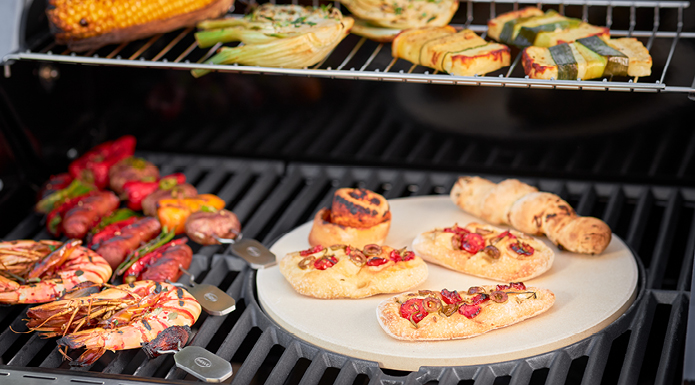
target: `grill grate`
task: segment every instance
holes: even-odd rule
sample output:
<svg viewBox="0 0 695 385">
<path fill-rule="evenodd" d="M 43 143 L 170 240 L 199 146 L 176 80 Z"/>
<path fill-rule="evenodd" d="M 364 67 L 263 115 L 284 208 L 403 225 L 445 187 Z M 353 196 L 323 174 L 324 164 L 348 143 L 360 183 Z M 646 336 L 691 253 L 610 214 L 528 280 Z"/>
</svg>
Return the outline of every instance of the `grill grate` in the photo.
<svg viewBox="0 0 695 385">
<path fill-rule="evenodd" d="M 204 248 L 197 251 L 192 268 L 199 281 L 219 286 L 237 300 L 237 310 L 223 317 L 202 316 L 196 325 L 192 344 L 205 347 L 232 362 L 235 372 L 232 382 L 244 384 L 269 383 L 316 383 L 355 384 L 378 383 L 405 384 L 433 382 L 475 384 L 557 384 L 667 384 L 680 383 L 684 350 L 685 331 L 695 248 L 695 190 L 680 188 L 563 181 L 555 179 L 524 179 L 544 190 L 557 193 L 570 202 L 581 215 L 593 215 L 603 218 L 638 255 L 641 268 L 639 296 L 628 312 L 600 333 L 563 349 L 523 360 L 473 367 L 425 367 L 414 373 L 381 369 L 374 363 L 331 353 L 299 340 L 277 326 L 260 310 L 255 297 L 255 276 L 242 261 L 216 248 Z M 228 207 L 239 215 L 245 234 L 268 245 L 285 233 L 310 219 L 317 209 L 329 202 L 333 191 L 339 187 L 365 187 L 381 193 L 388 198 L 448 193 L 458 174 L 445 172 L 436 173 L 386 168 L 363 168 L 291 163 L 284 167 L 280 163 L 151 153 L 144 153 L 164 171 L 183 171 L 202 191 L 219 193 L 230 203 Z M 13 306 L 0 308 L 0 381 L 11 378 L 13 384 L 54 383 L 140 384 L 182 380 L 186 384 L 195 379 L 174 367 L 171 356 L 148 360 L 139 351 L 125 351 L 107 355 L 86 371 L 68 371 L 52 340 L 41 340 L 30 334 L 15 334 L 8 328 L 20 329 L 27 307 Z M 6 239 L 25 237 L 42 237 L 37 217 L 27 217 Z"/>
<path fill-rule="evenodd" d="M 209 58 L 220 45 L 207 49 L 198 48 L 192 36 L 193 29 L 189 28 L 167 34 L 159 34 L 149 39 L 113 46 L 78 54 L 54 43 L 50 35 L 35 38 L 38 42 L 28 50 L 5 55 L 3 62 L 23 60 L 96 65 L 177 69 L 185 70 L 202 68 L 225 72 L 311 76 L 344 79 L 356 79 L 403 82 L 523 88 L 587 90 L 629 92 L 668 92 L 689 93 L 691 98 L 695 97 L 695 80 L 691 71 L 692 59 L 689 66 L 668 72 L 674 58 L 681 59 L 691 49 L 689 44 L 695 36 L 695 31 L 684 29 L 684 10 L 690 6 L 688 1 L 647 1 L 643 2 L 590 0 L 506 0 L 500 1 L 475 0 L 462 3 L 454 20 L 462 22 L 456 26 L 469 28 L 485 36 L 487 30 L 486 21 L 497 14 L 526 5 L 558 9 L 560 13 L 612 28 L 611 35 L 637 37 L 644 40 L 654 59 L 654 74 L 641 81 L 637 78 L 621 81 L 606 78 L 592 81 L 538 80 L 525 78 L 520 62 L 521 54 L 517 49 L 511 66 L 481 77 L 450 76 L 401 60 L 391 57 L 389 44 L 376 43 L 354 35 L 349 36 L 323 61 L 312 67 L 300 69 L 201 64 Z"/>
</svg>

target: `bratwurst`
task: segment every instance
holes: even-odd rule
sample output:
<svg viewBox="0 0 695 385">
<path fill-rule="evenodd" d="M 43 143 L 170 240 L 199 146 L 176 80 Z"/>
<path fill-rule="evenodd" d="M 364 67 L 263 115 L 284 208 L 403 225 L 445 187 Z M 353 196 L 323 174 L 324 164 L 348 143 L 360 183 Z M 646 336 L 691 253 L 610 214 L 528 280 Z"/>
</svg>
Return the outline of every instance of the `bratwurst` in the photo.
<svg viewBox="0 0 695 385">
<path fill-rule="evenodd" d="M 123 262 L 129 253 L 155 237 L 161 232 L 161 226 L 159 222 L 156 218 L 148 217 L 144 217 L 120 230 L 116 236 L 101 243 L 95 251 L 105 259 L 107 260 L 111 267 L 115 270 L 119 264 Z"/>
<path fill-rule="evenodd" d="M 91 229 L 100 221 L 102 217 L 106 216 L 113 212 L 119 206 L 120 202 L 119 198 L 111 191 L 99 191 L 81 201 L 78 206 L 71 209 L 66 213 L 62 223 L 63 228 L 66 236 L 72 238 L 83 239 L 87 232 Z"/>
</svg>

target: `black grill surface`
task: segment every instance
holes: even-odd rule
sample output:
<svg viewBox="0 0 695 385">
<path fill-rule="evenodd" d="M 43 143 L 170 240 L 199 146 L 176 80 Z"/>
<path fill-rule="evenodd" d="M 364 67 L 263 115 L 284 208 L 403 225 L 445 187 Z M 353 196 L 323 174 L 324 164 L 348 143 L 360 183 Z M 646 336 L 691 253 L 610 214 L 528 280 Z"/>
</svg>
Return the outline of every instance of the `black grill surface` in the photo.
<svg viewBox="0 0 695 385">
<path fill-rule="evenodd" d="M 198 282 L 216 285 L 238 300 L 236 311 L 221 317 L 202 315 L 194 327 L 195 335 L 191 343 L 205 348 L 232 362 L 234 374 L 230 382 L 242 384 L 368 384 L 562 384 L 676 384 L 682 381 L 685 338 L 695 246 L 695 190 L 686 188 L 535 178 L 522 179 L 544 190 L 557 193 L 573 205 L 581 215 L 592 215 L 604 219 L 638 256 L 640 275 L 638 298 L 626 313 L 605 329 L 589 338 L 557 351 L 526 359 L 481 366 L 459 367 L 424 367 L 414 373 L 379 368 L 377 363 L 335 354 L 299 340 L 276 325 L 260 309 L 255 296 L 255 273 L 241 260 L 228 254 L 222 246 L 198 248 L 191 268 Z M 306 221 L 329 201 L 337 187 L 365 187 L 391 198 L 448 193 L 459 173 L 414 171 L 397 168 L 368 168 L 180 155 L 161 153 L 141 153 L 160 167 L 163 173 L 181 171 L 204 193 L 216 193 L 228 202 L 227 208 L 235 212 L 241 221 L 244 235 L 262 241 L 267 247 L 284 234 Z M 148 360 L 142 352 L 134 350 L 108 353 L 92 366 L 79 370 L 71 369 L 58 353 L 54 339 L 43 340 L 32 334 L 16 334 L 11 329 L 22 330 L 27 306 L 0 307 L 0 383 L 25 384 L 87 383 L 100 384 L 189 383 L 196 380 L 175 366 L 171 356 Z M 46 238 L 39 216 L 30 215 L 3 239 Z M 486 175 L 499 181 L 504 175 Z"/>
</svg>

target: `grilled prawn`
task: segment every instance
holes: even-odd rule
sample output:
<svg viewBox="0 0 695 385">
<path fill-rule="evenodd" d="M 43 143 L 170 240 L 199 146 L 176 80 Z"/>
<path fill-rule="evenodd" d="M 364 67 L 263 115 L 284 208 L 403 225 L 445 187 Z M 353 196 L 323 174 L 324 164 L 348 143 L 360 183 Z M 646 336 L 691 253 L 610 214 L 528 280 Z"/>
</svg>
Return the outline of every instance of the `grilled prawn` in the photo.
<svg viewBox="0 0 695 385">
<path fill-rule="evenodd" d="M 139 348 L 157 337 L 159 333 L 171 326 L 190 326 L 194 324 L 201 312 L 201 306 L 186 290 L 164 283 L 157 283 L 153 281 L 139 281 L 134 283 L 110 287 L 98 293 L 79 298 L 60 300 L 30 308 L 27 313 L 29 330 L 38 332 L 45 338 L 61 336 L 57 344 L 71 349 L 86 348 L 85 352 L 71 364 L 79 366 L 91 365 L 108 350 L 112 351 Z"/>
<path fill-rule="evenodd" d="M 29 240 L 17 240 L 15 241 L 0 242 L 0 303 L 41 303 L 50 301 L 59 297 L 67 291 L 84 282 L 90 282 L 98 284 L 104 283 L 110 278 L 112 271 L 108 263 L 101 256 L 90 250 L 81 246 L 82 240 L 69 240 L 64 243 L 48 240 L 37 241 Z"/>
</svg>

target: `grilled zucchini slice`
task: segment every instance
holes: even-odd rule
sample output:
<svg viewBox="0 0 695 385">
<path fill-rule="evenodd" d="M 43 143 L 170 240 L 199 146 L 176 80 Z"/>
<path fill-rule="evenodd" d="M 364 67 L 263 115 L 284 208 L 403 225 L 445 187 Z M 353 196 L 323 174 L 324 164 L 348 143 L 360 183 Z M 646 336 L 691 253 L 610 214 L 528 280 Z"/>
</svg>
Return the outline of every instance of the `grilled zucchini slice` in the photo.
<svg viewBox="0 0 695 385">
<path fill-rule="evenodd" d="M 404 59 L 416 64 L 420 64 L 420 55 L 422 48 L 427 42 L 435 40 L 441 37 L 449 35 L 456 32 L 455 28 L 451 26 L 446 26 L 442 27 L 427 27 L 403 31 L 394 38 L 392 45 L 392 56 Z"/>
<path fill-rule="evenodd" d="M 537 34 L 533 45 L 543 47 L 549 47 L 564 43 L 572 43 L 578 39 L 593 36 L 597 36 L 605 38 L 609 38 L 609 29 L 605 27 L 600 27 L 585 23 L 580 23 L 577 27 L 564 31 L 542 31 Z"/>
<path fill-rule="evenodd" d="M 577 50 L 586 62 L 586 70 L 584 76 L 580 79 L 591 79 L 600 78 L 603 74 L 606 66 L 607 60 L 606 58 L 587 48 L 583 45 L 576 42 L 572 44 Z"/>
<path fill-rule="evenodd" d="M 587 48 L 606 58 L 607 62 L 604 71 L 603 76 L 628 76 L 629 57 L 623 53 L 608 45 L 601 39 L 595 36 L 579 39 L 576 41 Z"/>
<path fill-rule="evenodd" d="M 621 38 L 617 39 L 612 39 L 608 40 L 608 45 L 629 57 L 629 63 L 627 73 L 628 76 L 647 76 L 651 75 L 652 58 L 644 45 L 638 40 L 634 38 Z"/>
<path fill-rule="evenodd" d="M 509 33 L 511 33 L 511 28 L 516 23 L 513 21 L 521 19 L 526 20 L 534 16 L 540 16 L 544 15 L 543 11 L 535 7 L 527 7 L 520 10 L 505 13 L 488 21 L 488 36 L 498 41 L 505 43 L 507 41 L 500 38 L 503 29 L 509 21 L 514 22 L 507 27 L 510 28 Z"/>
<path fill-rule="evenodd" d="M 545 47 L 540 47 L 532 46 L 524 49 L 522 56 L 522 65 L 526 74 L 531 78 L 536 79 L 543 79 L 550 80 L 551 78 L 558 79 L 558 68 L 550 52 L 549 48 Z"/>
</svg>

